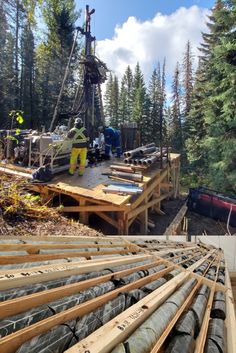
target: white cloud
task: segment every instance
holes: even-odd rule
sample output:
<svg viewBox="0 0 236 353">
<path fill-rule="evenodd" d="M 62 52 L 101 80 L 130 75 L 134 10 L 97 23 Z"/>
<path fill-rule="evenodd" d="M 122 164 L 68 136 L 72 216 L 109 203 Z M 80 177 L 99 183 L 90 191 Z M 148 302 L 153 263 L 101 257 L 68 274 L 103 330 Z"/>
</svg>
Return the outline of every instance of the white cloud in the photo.
<svg viewBox="0 0 236 353">
<path fill-rule="evenodd" d="M 158 61 L 163 61 L 165 56 L 167 60 L 167 76 L 172 75 L 177 61 L 182 61 L 183 53 L 185 49 L 187 41 L 190 40 L 195 57 L 199 54 L 197 48 L 201 40 L 201 31 L 207 31 L 206 22 L 209 11 L 195 5 L 189 8 L 181 7 L 175 12 L 169 15 L 164 15 L 158 12 L 153 19 L 142 22 L 134 17 L 129 17 L 123 25 L 116 27 L 114 35 L 112 39 L 107 39 L 97 42 L 97 54 L 118 77 L 121 78 L 128 64 L 133 70 L 137 62 L 139 62 L 143 73 L 148 80 L 152 72 Z"/>
</svg>

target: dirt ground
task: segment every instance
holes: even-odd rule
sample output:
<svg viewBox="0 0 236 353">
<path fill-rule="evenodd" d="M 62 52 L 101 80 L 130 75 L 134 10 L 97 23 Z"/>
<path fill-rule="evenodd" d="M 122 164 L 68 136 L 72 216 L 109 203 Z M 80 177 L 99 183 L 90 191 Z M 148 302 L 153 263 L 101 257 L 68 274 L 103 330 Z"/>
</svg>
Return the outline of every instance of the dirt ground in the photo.
<svg viewBox="0 0 236 353">
<path fill-rule="evenodd" d="M 220 222 L 189 211 L 185 214 L 188 219 L 188 235 L 224 235 L 228 233 L 226 223 Z M 180 199 L 166 200 L 162 201 L 162 209 L 165 213 L 164 217 L 156 214 L 150 215 L 150 219 L 155 222 L 155 228 L 151 230 L 150 235 L 162 235 L 170 224 L 185 201 L 186 198 L 182 197 Z M 231 235 L 236 235 L 236 228 L 230 227 L 229 228 Z"/>
</svg>

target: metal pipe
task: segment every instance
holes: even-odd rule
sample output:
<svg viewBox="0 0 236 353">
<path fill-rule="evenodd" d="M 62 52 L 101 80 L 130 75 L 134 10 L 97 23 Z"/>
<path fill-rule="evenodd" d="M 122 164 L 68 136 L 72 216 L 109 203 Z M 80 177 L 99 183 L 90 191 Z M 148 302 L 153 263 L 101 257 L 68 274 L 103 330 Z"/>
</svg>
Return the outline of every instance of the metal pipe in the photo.
<svg viewBox="0 0 236 353">
<path fill-rule="evenodd" d="M 143 146 L 137 148 L 129 151 L 124 152 L 124 156 L 127 157 L 133 157 L 140 154 L 140 150 L 143 149 L 154 147 L 155 147 L 155 143 L 150 143 L 150 144 Z"/>
<path fill-rule="evenodd" d="M 157 149 L 154 145 L 153 147 L 149 147 L 140 149 L 140 154 L 143 155 L 151 153 L 157 151 Z"/>
</svg>

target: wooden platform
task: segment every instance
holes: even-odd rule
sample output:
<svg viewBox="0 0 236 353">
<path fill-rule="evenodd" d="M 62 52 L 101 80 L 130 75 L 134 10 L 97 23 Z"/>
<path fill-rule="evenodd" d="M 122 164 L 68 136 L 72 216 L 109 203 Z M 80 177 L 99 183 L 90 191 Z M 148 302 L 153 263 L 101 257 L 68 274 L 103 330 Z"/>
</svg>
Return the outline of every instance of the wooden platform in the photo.
<svg viewBox="0 0 236 353">
<path fill-rule="evenodd" d="M 118 234 L 124 235 L 128 235 L 130 225 L 138 218 L 140 226 L 140 233 L 147 234 L 148 222 L 148 209 L 156 210 L 157 213 L 162 214 L 161 207 L 161 201 L 172 196 L 177 197 L 179 193 L 180 154 L 170 154 L 170 162 L 161 169 L 156 165 L 146 170 L 142 170 L 143 176 L 143 182 L 138 185 L 143 188 L 142 194 L 135 196 L 127 195 L 107 194 L 103 192 L 104 184 L 109 178 L 101 174 L 109 170 L 109 166 L 120 161 L 115 160 L 103 162 L 97 167 L 87 168 L 83 177 L 77 175 L 71 176 L 66 173 L 60 174 L 54 177 L 50 183 L 40 184 L 29 184 L 30 189 L 40 193 L 42 199 L 46 202 L 52 201 L 54 197 L 66 195 L 72 198 L 74 206 L 67 206 L 63 205 L 63 199 L 61 202 L 60 211 L 66 213 L 79 213 L 81 222 L 85 224 L 89 224 L 89 214 L 94 213 L 111 225 L 117 229 Z M 29 169 L 11 165 L 5 165 L 0 167 L 0 172 L 18 175 L 30 179 L 30 171 Z"/>
<path fill-rule="evenodd" d="M 190 293 L 166 327 L 149 352 L 163 352 L 167 338 L 182 313 L 189 308 L 198 290 L 202 284 L 206 284 L 210 291 L 204 316 L 196 342 L 194 353 L 203 353 L 206 340 L 214 294 L 218 290 L 225 293 L 226 305 L 225 335 L 224 339 L 226 352 L 231 353 L 236 353 L 236 339 L 235 335 L 236 325 L 232 296 L 232 291 L 227 267 L 224 262 L 224 256 L 221 250 L 202 244 L 155 240 L 153 236 L 148 242 L 139 237 L 131 241 L 121 237 L 17 237 L 1 236 L 0 241 L 1 245 L 0 260 L 0 285 L 3 296 L 13 289 L 14 293 L 30 285 L 37 286 L 52 280 L 67 278 L 72 275 L 87 274 L 98 271 L 113 269 L 110 273 L 103 274 L 87 279 L 79 279 L 73 283 L 61 284 L 55 287 L 33 292 L 18 294 L 14 297 L 3 300 L 0 304 L 0 321 L 18 315 L 23 316 L 32 309 L 40 308 L 44 305 L 79 293 L 97 285 L 113 280 L 118 280 L 134 273 L 141 272 L 145 275 L 126 284 L 125 283 L 105 293 L 101 293 L 96 297 L 68 308 L 64 307 L 62 311 L 45 318 L 40 318 L 34 323 L 20 327 L 0 339 L 0 351 L 6 353 L 13 353 L 22 345 L 30 340 L 68 323 L 73 323 L 76 319 L 95 311 L 124 293 L 140 288 L 168 274 L 174 269 L 180 271 L 159 288 L 154 290 L 136 303 L 130 306 L 112 319 L 95 330 L 88 336 L 76 343 L 65 352 L 70 353 L 109 353 L 118 345 L 123 342 L 162 305 L 164 301 L 177 291 L 179 287 L 189 279 L 194 278 L 196 282 Z M 225 268 L 225 284 L 217 283 L 220 268 Z M 208 271 L 212 266 L 216 268 L 214 279 L 210 280 L 205 277 Z M 204 263 L 208 265 L 201 276 L 193 272 Z M 149 274 L 148 270 L 160 265 L 165 265 L 159 271 Z M 186 269 L 182 266 L 190 260 L 194 263 Z M 50 264 L 40 263 L 33 265 L 37 261 L 46 261 L 50 260 Z M 69 255 L 66 251 L 70 250 L 74 250 Z M 110 250 L 110 254 L 104 252 Z M 82 248 L 86 250 L 81 253 Z"/>
<path fill-rule="evenodd" d="M 180 154 L 170 154 L 170 162 L 160 169 L 156 166 L 143 171 L 144 180 L 138 185 L 143 188 L 143 193 L 137 196 L 129 196 L 110 194 L 105 194 L 102 189 L 104 188 L 104 183 L 108 180 L 107 176 L 102 175 L 103 171 L 109 170 L 109 165 L 118 161 L 104 162 L 99 166 L 91 168 L 87 168 L 83 177 L 78 177 L 78 175 L 70 176 L 66 173 L 55 176 L 52 182 L 45 184 L 35 184 L 30 186 L 34 191 L 39 192 L 45 201 L 52 199 L 56 196 L 66 195 L 71 197 L 77 205 L 61 207 L 61 211 L 66 213 L 70 212 L 80 213 L 80 221 L 85 224 L 89 224 L 89 214 L 94 213 L 117 229 L 118 234 L 128 234 L 130 225 L 138 218 L 140 222 L 140 232 L 147 235 L 148 219 L 148 209 L 154 210 L 158 213 L 162 213 L 160 207 L 161 201 L 171 196 L 177 197 L 179 193 Z"/>
</svg>

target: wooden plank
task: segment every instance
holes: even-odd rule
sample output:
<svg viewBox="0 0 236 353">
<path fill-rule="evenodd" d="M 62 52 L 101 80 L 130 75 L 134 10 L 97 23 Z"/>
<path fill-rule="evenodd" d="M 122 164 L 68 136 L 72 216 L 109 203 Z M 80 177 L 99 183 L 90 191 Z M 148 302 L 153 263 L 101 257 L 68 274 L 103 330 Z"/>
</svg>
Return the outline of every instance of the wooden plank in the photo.
<svg viewBox="0 0 236 353">
<path fill-rule="evenodd" d="M 96 248 L 98 249 L 103 248 L 116 248 L 118 247 L 129 248 L 133 245 L 131 244 L 123 243 L 111 244 L 107 243 L 103 244 L 85 244 L 87 243 L 81 244 L 47 244 L 44 243 L 40 244 L 0 244 L 0 248 L 1 252 L 8 251 L 26 251 L 32 253 L 36 253 L 41 249 L 46 249 L 50 250 L 51 249 L 81 249 L 89 248 L 87 249 Z"/>
<path fill-rule="evenodd" d="M 225 295 L 226 293 L 226 319 L 227 335 L 227 339 L 228 353 L 236 353 L 236 322 L 235 307 L 234 305 L 235 303 L 232 290 L 227 263 L 226 262 L 225 273 L 225 285 L 227 289 Z"/>
<path fill-rule="evenodd" d="M 110 280 L 119 279 L 132 273 L 141 270 L 145 270 L 161 264 L 163 263 L 162 259 L 148 264 L 134 267 L 130 269 L 125 270 L 116 272 L 87 280 L 55 288 L 41 292 L 35 293 L 14 299 L 5 301 L 0 303 L 0 319 L 15 315 L 38 306 L 79 292 L 93 286 L 106 282 Z"/>
<path fill-rule="evenodd" d="M 209 323 L 211 308 L 212 306 L 215 289 L 215 283 L 211 289 L 209 298 L 207 303 L 207 307 L 206 307 L 203 321 L 199 335 L 196 340 L 196 344 L 194 353 L 203 353 L 206 339 L 207 331 Z"/>
<path fill-rule="evenodd" d="M 93 311 L 107 302 L 115 298 L 120 294 L 136 288 L 139 288 L 150 282 L 161 277 L 165 274 L 172 270 L 173 266 L 171 266 L 168 268 L 163 270 L 126 285 L 120 288 L 114 290 L 99 297 L 73 307 L 60 313 L 56 314 L 51 317 L 47 318 L 28 327 L 22 329 L 5 337 L 0 340 L 0 351 L 7 353 L 14 353 L 25 341 L 29 340 L 34 337 L 46 332 L 55 326 L 77 318 L 82 316 L 88 313 Z M 180 283 L 176 278 L 176 285 L 177 287 Z M 182 274 L 184 279 L 189 274 Z M 166 284 L 170 284 L 171 280 Z M 171 289 L 172 291 L 175 289 Z"/>
<path fill-rule="evenodd" d="M 57 236 L 48 236 L 50 235 L 42 236 L 38 236 L 36 235 L 32 237 L 31 235 L 29 236 L 13 236 L 7 235 L 5 236 L 0 236 L 0 240 L 5 240 L 9 239 L 12 240 L 19 240 L 23 242 L 28 241 L 37 241 L 62 242 L 66 243 L 67 242 L 73 243 L 74 242 L 88 242 L 92 241 L 96 242 L 103 241 L 107 240 L 107 243 L 112 242 L 116 243 L 123 240 L 121 237 L 113 236 L 98 236 L 94 237 L 82 236 L 68 236 L 63 235 Z"/>
<path fill-rule="evenodd" d="M 118 222 L 112 218 L 110 217 L 106 214 L 102 212 L 96 212 L 96 214 L 110 224 L 114 227 L 118 229 L 119 225 L 118 227 Z"/>
<path fill-rule="evenodd" d="M 143 234 L 147 234 L 148 232 L 148 208 L 146 206 L 148 202 L 148 198 L 147 197 L 144 199 L 144 203 L 145 209 L 144 207 L 143 213 L 142 211 L 139 215 L 140 223 L 140 233 Z"/>
<path fill-rule="evenodd" d="M 150 352 L 151 353 L 158 353 L 161 347 L 168 336 L 173 327 L 184 311 L 188 308 L 192 301 L 194 296 L 195 296 L 196 292 L 200 286 L 202 282 L 202 281 L 200 278 L 198 281 L 187 298 L 177 312 L 173 318 L 170 322 L 166 329 Z"/>
<path fill-rule="evenodd" d="M 64 353 L 108 353 L 120 343 L 122 342 L 157 309 L 188 277 L 189 273 L 181 273 L 159 288 L 120 314 L 97 330 L 92 334 L 75 345 L 66 351 Z"/>
<path fill-rule="evenodd" d="M 68 212 L 74 213 L 75 212 L 108 212 L 117 211 L 126 210 L 126 207 L 112 205 L 112 204 L 110 205 L 96 205 L 78 206 L 63 206 L 63 208 L 60 208 L 58 211 L 63 213 Z"/>
<path fill-rule="evenodd" d="M 78 274 L 85 273 L 102 270 L 108 267 L 111 267 L 128 264 L 147 259 L 156 259 L 152 256 L 148 254 L 144 255 L 136 255 L 128 256 L 120 258 L 113 258 L 85 261 L 70 263 L 48 265 L 30 268 L 24 269 L 26 270 L 19 269 L 0 271 L 0 286 L 1 290 L 2 290 L 29 285 L 31 284 L 44 282 L 59 278 L 62 278 Z"/>
<path fill-rule="evenodd" d="M 108 353 L 120 343 L 124 341 L 130 334 L 148 318 L 169 295 L 173 293 L 175 289 L 183 283 L 183 281 L 192 276 L 192 273 L 188 270 L 182 272 L 162 286 L 121 314 L 117 316 L 92 334 L 65 352 L 66 353 Z M 191 266 L 192 271 L 212 255 L 210 253 Z M 167 287 L 170 290 L 166 296 Z M 152 299 L 147 302 L 150 297 Z"/>
<path fill-rule="evenodd" d="M 142 212 L 147 208 L 149 208 L 153 206 L 159 202 L 165 199 L 166 198 L 170 197 L 173 193 L 173 191 L 172 191 L 168 193 L 160 196 L 160 197 L 150 201 L 146 204 L 139 207 L 128 213 L 128 219 L 130 219 L 136 216 Z"/>
<path fill-rule="evenodd" d="M 146 196 L 148 196 L 153 189 L 155 189 L 158 184 L 164 179 L 167 174 L 167 170 L 165 170 L 162 174 L 155 179 L 154 180 L 151 184 L 147 186 L 146 190 L 144 191 L 136 201 L 131 204 L 131 208 L 134 209 L 144 200 Z"/>
<path fill-rule="evenodd" d="M 84 212 L 80 212 L 79 217 L 80 223 L 87 225 L 89 222 L 89 213 L 87 212 L 82 211 Z M 80 202 L 80 206 L 82 207 L 86 207 L 86 200 L 81 199 Z"/>
<path fill-rule="evenodd" d="M 166 229 L 163 235 L 177 235 L 178 233 L 179 228 L 184 217 L 188 209 L 187 205 L 186 201 L 179 211 L 171 223 Z"/>
<path fill-rule="evenodd" d="M 0 256 L 0 264 L 2 265 L 18 263 L 32 262 L 43 261 L 58 259 L 61 259 L 69 257 L 82 257 L 89 258 L 92 256 L 108 255 L 117 254 L 126 254 L 130 252 L 130 250 L 126 250 L 124 249 L 122 250 L 108 250 L 81 252 L 58 253 L 56 254 L 43 254 L 17 255 Z"/>
<path fill-rule="evenodd" d="M 215 280 L 212 285 L 211 288 L 210 295 L 208 299 L 207 305 L 206 307 L 204 316 L 203 321 L 200 332 L 196 340 L 195 353 L 203 353 L 206 340 L 209 323 L 212 305 L 213 303 L 214 295 L 216 288 L 216 284 L 217 276 L 215 276 Z M 220 259 L 218 259 L 218 264 L 216 274 L 218 273 L 220 263 Z M 203 273 L 205 274 L 210 266 L 210 263 L 209 265 L 205 272 Z"/>
</svg>

